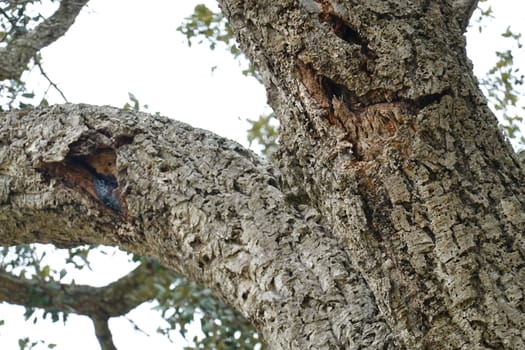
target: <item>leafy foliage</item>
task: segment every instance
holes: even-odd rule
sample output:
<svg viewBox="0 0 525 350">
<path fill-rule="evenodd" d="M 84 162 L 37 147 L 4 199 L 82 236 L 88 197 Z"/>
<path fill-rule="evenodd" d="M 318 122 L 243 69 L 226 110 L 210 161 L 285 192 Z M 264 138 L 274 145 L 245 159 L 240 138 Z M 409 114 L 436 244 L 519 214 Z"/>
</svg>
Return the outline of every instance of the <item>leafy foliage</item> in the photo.
<svg viewBox="0 0 525 350">
<path fill-rule="evenodd" d="M 7 1 L 3 1 L 0 7 L 0 47 L 7 47 L 9 43 L 19 38 L 21 35 L 26 33 L 45 19 L 45 18 L 40 12 L 34 11 L 34 3 L 41 3 L 41 1 L 14 0 L 9 0 Z M 52 0 L 49 2 L 57 2 Z"/>
<path fill-rule="evenodd" d="M 235 59 L 242 63 L 247 62 L 238 47 L 234 38 L 232 29 L 221 12 L 214 12 L 205 5 L 202 4 L 195 6 L 194 13 L 187 17 L 183 23 L 176 29 L 185 36 L 190 47 L 195 39 L 199 45 L 207 41 L 211 50 L 216 49 L 218 44 L 222 43 Z M 278 136 L 278 122 L 274 112 L 267 115 L 261 115 L 257 120 L 247 119 L 251 126 L 247 131 L 250 145 L 255 144 L 259 145 L 262 149 L 261 153 L 269 158 L 278 148 L 277 138 Z M 261 78 L 254 65 L 248 62 L 248 67 L 242 70 L 242 74 L 255 77 L 260 82 L 262 82 Z M 212 67 L 213 71 L 217 67 Z"/>
<path fill-rule="evenodd" d="M 49 315 L 51 322 L 56 322 L 61 321 L 66 322 L 68 317 L 68 312 L 58 310 L 51 307 L 45 310 L 41 313 L 36 313 L 35 305 L 47 304 L 52 305 L 51 301 L 39 289 L 39 283 L 60 282 L 65 280 L 71 270 L 67 268 L 67 265 L 76 269 L 81 270 L 85 268 L 90 268 L 89 257 L 89 253 L 95 246 L 84 246 L 67 249 L 58 249 L 48 245 L 32 244 L 30 245 L 22 245 L 10 247 L 2 247 L 0 251 L 0 271 L 8 272 L 15 276 L 26 278 L 30 278 L 33 283 L 30 287 L 28 296 L 29 302 L 25 307 L 24 316 L 26 320 L 32 319 L 32 323 L 37 323 L 40 319 L 45 320 Z M 60 269 L 56 269 L 50 265 L 46 258 L 53 255 L 55 256 L 58 251 L 64 256 L 64 261 Z"/>
<path fill-rule="evenodd" d="M 519 51 L 523 49 L 523 45 L 521 41 L 522 33 L 515 33 L 509 25 L 501 35 L 502 39 L 506 42 L 507 49 L 495 52 L 496 58 L 496 62 L 485 74 L 480 80 L 480 85 L 488 99 L 490 105 L 495 110 L 500 122 L 500 126 L 505 135 L 509 138 L 518 149 L 525 148 L 525 125 L 523 116 L 525 113 L 525 102 L 524 75 L 515 64 L 513 52 Z M 486 29 L 487 20 L 494 18 L 494 12 L 488 0 L 480 0 L 478 8 L 476 13 L 475 22 L 480 33 Z"/>
<path fill-rule="evenodd" d="M 0 2 L 0 48 L 5 48 L 9 49 L 9 45 L 16 40 L 23 34 L 34 28 L 44 20 L 45 16 L 41 14 L 39 10 L 45 6 L 49 8 L 55 8 L 59 5 L 57 0 L 9 0 Z M 33 107 L 35 95 L 34 91 L 27 91 L 25 81 L 12 79 L 0 82 L 0 111 L 9 110 L 15 108 L 23 109 Z M 47 77 L 40 64 L 40 57 L 38 56 L 33 58 L 33 65 L 26 68 L 28 71 L 36 67 L 40 69 L 44 77 L 49 81 L 50 85 L 58 89 Z M 44 94 L 36 104 L 38 106 L 47 106 L 48 104 Z"/>
<path fill-rule="evenodd" d="M 262 148 L 261 153 L 271 159 L 272 155 L 277 151 L 278 147 L 277 140 L 279 135 L 277 118 L 273 112 L 267 115 L 262 115 L 256 120 L 248 119 L 247 121 L 251 124 L 251 128 L 249 129 L 247 138 L 251 146 L 254 141 L 263 147 Z"/>
<path fill-rule="evenodd" d="M 128 92 L 128 97 L 130 101 L 125 103 L 123 107 L 123 109 L 129 110 L 133 110 L 137 111 L 141 110 L 140 102 L 139 101 L 132 92 Z M 149 106 L 146 104 L 141 107 L 146 110 L 147 110 Z"/>
<path fill-rule="evenodd" d="M 520 68 L 515 66 L 513 54 L 511 49 L 496 52 L 497 60 L 495 64 L 488 72 L 485 78 L 480 81 L 489 98 L 491 104 L 501 117 L 501 126 L 505 134 L 511 139 L 516 140 L 523 148 L 525 145 L 524 131 L 522 131 L 523 123 L 523 114 L 525 110 L 525 103 L 521 102 L 525 95 L 522 88 L 520 92 L 519 87 L 523 87 L 524 79 L 524 75 L 520 73 Z M 515 46 L 516 49 L 522 49 L 521 34 L 514 34 L 509 26 L 506 31 L 500 35 L 506 39 L 513 41 L 510 46 Z M 522 116 L 519 113 L 520 109 Z"/>
<path fill-rule="evenodd" d="M 29 338 L 27 337 L 18 340 L 19 349 L 22 350 L 30 350 L 41 344 L 46 345 L 46 342 L 45 342 L 41 340 L 37 341 L 33 341 Z M 56 344 L 50 343 L 47 346 L 48 349 L 52 349 L 56 348 Z"/>
<path fill-rule="evenodd" d="M 243 75 L 254 77 L 261 82 L 260 77 L 254 65 L 247 61 L 242 54 L 234 38 L 232 29 L 225 17 L 221 12 L 214 12 L 202 3 L 194 7 L 194 13 L 187 17 L 185 21 L 176 29 L 185 36 L 189 46 L 191 47 L 193 40 L 197 40 L 198 45 L 204 42 L 208 42 L 210 50 L 214 50 L 218 44 L 223 44 L 233 56 L 247 67 L 242 70 Z M 212 70 L 217 69 L 216 65 Z"/>
<path fill-rule="evenodd" d="M 158 303 L 157 309 L 161 312 L 162 316 L 167 322 L 169 326 L 157 330 L 162 334 L 169 336 L 171 331 L 178 330 L 181 335 L 186 338 L 188 334 L 188 327 L 197 318 L 204 337 L 195 336 L 192 340 L 194 346 L 185 348 L 185 350 L 198 349 L 215 349 L 220 350 L 247 349 L 265 349 L 265 345 L 261 341 L 258 335 L 247 320 L 220 300 L 213 297 L 211 291 L 203 288 L 181 277 L 168 288 L 158 286 L 159 292 L 157 299 Z"/>
</svg>

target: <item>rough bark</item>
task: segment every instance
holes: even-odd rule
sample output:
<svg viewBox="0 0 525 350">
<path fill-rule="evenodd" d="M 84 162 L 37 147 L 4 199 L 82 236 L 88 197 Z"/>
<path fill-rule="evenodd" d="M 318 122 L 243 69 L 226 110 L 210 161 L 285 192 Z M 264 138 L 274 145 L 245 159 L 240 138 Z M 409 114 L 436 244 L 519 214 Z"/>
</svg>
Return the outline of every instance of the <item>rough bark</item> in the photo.
<svg viewBox="0 0 525 350">
<path fill-rule="evenodd" d="M 464 33 L 468 25 L 470 19 L 473 13 L 477 6 L 479 0 L 454 0 L 452 3 L 452 9 L 457 21 L 461 28 Z"/>
<path fill-rule="evenodd" d="M 525 287 L 525 175 L 520 161 L 502 137 L 471 72 L 462 34 L 472 1 L 340 1 L 314 0 L 256 1 L 222 0 L 221 4 L 245 52 L 258 67 L 267 87 L 269 100 L 281 121 L 280 173 L 237 144 L 167 119 L 104 107 L 64 105 L 42 110 L 3 113 L 0 131 L 0 244 L 50 242 L 67 246 L 88 243 L 116 244 L 130 251 L 159 258 L 164 264 L 212 289 L 251 320 L 274 349 L 396 348 L 427 349 L 525 349 L 524 291 Z"/>
<path fill-rule="evenodd" d="M 0 160 L 0 245 L 32 242 L 53 243 L 69 246 L 88 243 L 113 244 L 138 254 L 156 257 L 167 266 L 210 288 L 253 322 L 274 349 L 315 349 L 367 347 L 372 348 L 395 348 L 395 343 L 366 283 L 353 268 L 349 255 L 328 230 L 317 222 L 320 218 L 314 209 L 290 207 L 279 187 L 279 178 L 268 165 L 236 143 L 168 119 L 106 107 L 63 105 L 44 110 L 14 111 L 2 114 Z M 114 177 L 111 195 L 101 195 L 93 186 L 94 180 Z"/>
<path fill-rule="evenodd" d="M 465 52 L 464 23 L 471 10 L 458 17 L 457 5 L 466 1 L 342 1 L 338 0 L 256 1 L 221 0 L 221 4 L 244 50 L 260 71 L 267 88 L 269 100 L 281 122 L 281 143 L 280 164 L 284 183 L 293 197 L 317 208 L 342 245 L 350 250 L 354 264 L 364 276 L 396 338 L 409 348 L 454 349 L 525 348 L 524 288 L 525 176 L 517 158 L 498 130 L 495 119 L 478 88 Z"/>
</svg>

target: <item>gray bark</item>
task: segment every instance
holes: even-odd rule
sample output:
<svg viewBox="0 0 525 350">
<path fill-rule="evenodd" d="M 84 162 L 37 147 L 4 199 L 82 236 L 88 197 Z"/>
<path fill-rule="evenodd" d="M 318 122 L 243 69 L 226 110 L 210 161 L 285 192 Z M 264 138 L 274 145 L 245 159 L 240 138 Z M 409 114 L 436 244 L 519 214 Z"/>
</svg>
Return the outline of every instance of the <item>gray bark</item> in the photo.
<svg viewBox="0 0 525 350">
<path fill-rule="evenodd" d="M 281 122 L 281 142 L 280 165 L 286 189 L 318 209 L 342 246 L 350 250 L 354 264 L 364 276 L 396 338 L 409 348 L 455 349 L 492 348 L 525 348 L 524 286 L 525 176 L 517 158 L 498 130 L 495 119 L 478 88 L 466 55 L 462 23 L 454 12 L 459 2 L 436 1 L 327 1 L 315 0 L 247 3 L 242 1 L 222 0 L 221 4 L 236 33 L 243 49 L 260 70 L 268 92 L 269 100 Z"/>
<path fill-rule="evenodd" d="M 268 91 L 269 100 L 281 121 L 279 172 L 233 142 L 167 119 L 104 107 L 65 105 L 42 110 L 2 113 L 0 152 L 0 244 L 47 242 L 68 246 L 86 243 L 114 244 L 135 253 L 157 257 L 166 265 L 207 286 L 250 319 L 274 349 L 397 348 L 424 349 L 525 349 L 524 291 L 525 287 L 525 176 L 522 165 L 497 129 L 496 121 L 479 90 L 465 54 L 462 23 L 468 14 L 457 15 L 458 1 L 369 1 L 356 4 L 351 1 L 257 1 L 221 0 L 221 4 L 245 52 L 258 67 Z"/>
<path fill-rule="evenodd" d="M 474 11 L 476 10 L 479 0 L 454 0 L 452 3 L 452 8 L 457 21 L 461 27 L 463 31 L 466 31 L 469 21 Z"/>
<path fill-rule="evenodd" d="M 172 120 L 114 108 L 79 105 L 64 105 L 45 110 L 15 111 L 2 114 L 0 191 L 0 245 L 32 242 L 53 243 L 66 246 L 90 243 L 118 245 L 129 251 L 158 258 L 165 265 L 210 288 L 254 323 L 274 349 L 315 349 L 364 346 L 374 348 L 393 348 L 395 343 L 366 283 L 354 269 L 349 256 L 326 227 L 319 224 L 319 215 L 314 209 L 290 207 L 279 187 L 279 179 L 272 168 L 236 143 Z M 94 176 L 115 176 L 118 183 L 115 194 L 118 199 L 118 208 L 102 201 L 92 187 Z"/>
</svg>

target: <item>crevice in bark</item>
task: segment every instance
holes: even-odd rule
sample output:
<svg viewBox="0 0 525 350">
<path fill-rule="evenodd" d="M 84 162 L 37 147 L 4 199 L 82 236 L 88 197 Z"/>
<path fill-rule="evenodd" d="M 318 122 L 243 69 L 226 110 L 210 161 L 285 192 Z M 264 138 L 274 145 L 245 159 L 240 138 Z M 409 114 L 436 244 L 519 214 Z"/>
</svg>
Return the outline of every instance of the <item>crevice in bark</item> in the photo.
<svg viewBox="0 0 525 350">
<path fill-rule="evenodd" d="M 337 98 L 344 102 L 347 108 L 352 111 L 371 106 L 375 104 L 399 101 L 394 91 L 383 89 L 370 90 L 367 94 L 359 95 L 354 91 L 350 90 L 343 85 L 336 82 L 329 78 L 318 73 L 311 64 L 306 64 L 297 58 L 296 67 L 301 81 L 309 93 L 321 107 L 329 107 L 333 98 Z"/>
<path fill-rule="evenodd" d="M 411 103 L 414 105 L 415 111 L 413 112 L 417 112 L 420 110 L 425 108 L 430 105 L 439 103 L 444 96 L 451 95 L 453 94 L 452 90 L 449 88 L 439 93 L 432 94 L 426 95 L 421 96 Z M 408 104 L 411 101 L 407 101 Z"/>
<path fill-rule="evenodd" d="M 325 23 L 329 24 L 334 34 L 346 42 L 355 45 L 359 45 L 361 48 L 361 53 L 369 59 L 373 60 L 377 58 L 377 54 L 369 48 L 368 41 L 364 38 L 344 20 L 338 16 L 332 13 L 327 12 L 323 12 L 319 14 L 319 19 L 321 23 Z"/>
<path fill-rule="evenodd" d="M 318 73 L 311 64 L 306 64 L 298 59 L 295 64 L 299 78 L 308 93 L 318 107 L 324 110 L 324 119 L 331 125 L 341 130 L 345 136 L 340 138 L 340 144 L 350 145 L 344 149 L 337 149 L 332 159 L 345 152 L 350 152 L 352 159 L 356 161 L 368 161 L 374 159 L 389 144 L 393 141 L 397 132 L 403 125 L 412 123 L 415 115 L 428 106 L 439 103 L 444 96 L 453 94 L 449 88 L 439 93 L 425 95 L 415 99 L 400 98 L 394 90 L 380 89 L 371 90 L 367 93 L 360 96 L 355 92 L 325 76 Z M 405 145 L 396 143 L 396 149 L 402 150 Z"/>
<path fill-rule="evenodd" d="M 115 141 L 114 143 L 117 148 L 121 146 L 133 143 L 134 139 L 134 136 L 130 135 L 119 135 L 115 137 Z"/>
<path fill-rule="evenodd" d="M 296 63 L 296 67 L 302 83 L 310 94 L 321 107 L 328 107 L 334 98 L 340 99 L 350 111 L 355 111 L 375 105 L 383 103 L 404 103 L 411 106 L 414 114 L 420 110 L 434 103 L 439 103 L 442 98 L 447 95 L 452 95 L 452 90 L 449 88 L 441 92 L 421 96 L 414 100 L 400 98 L 398 93 L 392 90 L 384 89 L 374 89 L 369 91 L 363 95 L 358 95 L 355 91 L 351 91 L 342 84 L 340 84 L 327 77 L 320 74 L 313 68 L 312 64 L 306 64 L 297 58 Z"/>
<path fill-rule="evenodd" d="M 425 232 L 431 240 L 434 245 L 436 242 L 436 238 L 434 233 L 431 229 L 426 226 L 423 226 L 422 228 L 423 232 Z"/>
<path fill-rule="evenodd" d="M 329 24 L 334 34 L 341 39 L 352 45 L 359 45 L 361 48 L 361 53 L 370 60 L 374 60 L 377 58 L 377 54 L 371 50 L 366 39 L 360 34 L 346 21 L 336 14 L 335 14 L 332 6 L 329 2 L 322 0 L 314 0 L 321 5 L 321 13 L 319 13 L 319 22 Z M 365 63 L 362 67 L 366 67 Z"/>
</svg>

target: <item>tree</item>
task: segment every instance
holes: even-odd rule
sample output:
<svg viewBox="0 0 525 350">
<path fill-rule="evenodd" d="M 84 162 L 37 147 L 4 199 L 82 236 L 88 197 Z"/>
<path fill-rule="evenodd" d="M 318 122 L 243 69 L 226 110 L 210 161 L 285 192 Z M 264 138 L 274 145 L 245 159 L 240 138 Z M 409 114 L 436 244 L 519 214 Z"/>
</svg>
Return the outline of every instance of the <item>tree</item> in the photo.
<svg viewBox="0 0 525 350">
<path fill-rule="evenodd" d="M 243 51 L 257 68 L 268 91 L 268 99 L 280 122 L 280 145 L 275 166 L 230 141 L 174 121 L 129 110 L 73 104 L 30 110 L 13 110 L 2 113 L 0 244 L 5 245 L 41 242 L 70 247 L 86 244 L 110 244 L 143 256 L 153 257 L 182 275 L 209 288 L 253 323 L 272 349 L 390 348 L 524 348 L 524 287 L 525 177 L 523 166 L 501 133 L 478 87 L 465 53 L 463 31 L 477 1 L 405 2 L 370 1 L 359 5 L 344 1 L 250 2 L 223 0 L 219 2 Z"/>
</svg>

